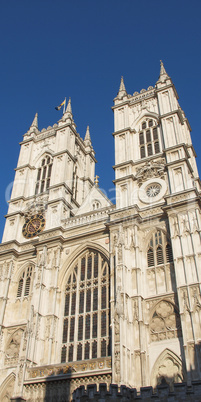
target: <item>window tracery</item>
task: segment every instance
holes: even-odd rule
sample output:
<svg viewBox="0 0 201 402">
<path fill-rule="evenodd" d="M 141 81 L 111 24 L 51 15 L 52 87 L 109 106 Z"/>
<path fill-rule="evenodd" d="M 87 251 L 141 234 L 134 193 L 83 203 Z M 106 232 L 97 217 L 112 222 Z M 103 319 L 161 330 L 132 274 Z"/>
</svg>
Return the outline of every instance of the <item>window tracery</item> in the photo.
<svg viewBox="0 0 201 402">
<path fill-rule="evenodd" d="M 141 130 L 139 134 L 140 153 L 140 157 L 143 158 L 156 154 L 160 152 L 160 148 L 158 131 L 157 124 L 154 120 L 150 119 L 151 120 L 145 121 L 143 122 L 141 126 Z"/>
<path fill-rule="evenodd" d="M 18 285 L 17 294 L 17 298 L 19 298 L 24 297 L 29 295 L 31 286 L 31 282 L 33 267 L 30 265 L 24 270 L 19 280 Z"/>
<path fill-rule="evenodd" d="M 94 250 L 88 249 L 83 255 L 78 258 L 74 264 L 73 270 L 68 279 L 66 287 L 65 296 L 63 327 L 63 334 L 61 356 L 61 362 L 90 359 L 108 356 L 109 340 L 109 267 L 107 259 L 100 253 Z"/>
<path fill-rule="evenodd" d="M 35 195 L 36 194 L 42 193 L 48 190 L 50 185 L 50 181 L 52 169 L 52 159 L 50 158 L 51 157 L 47 155 L 42 159 L 41 164 L 42 165 L 38 168 L 36 186 L 35 191 Z"/>
<path fill-rule="evenodd" d="M 171 303 L 167 301 L 163 300 L 158 303 L 152 316 L 150 324 L 150 335 L 152 341 L 158 341 L 166 339 L 170 339 L 172 338 L 181 336 L 181 327 L 179 314 L 175 307 Z"/>
<path fill-rule="evenodd" d="M 151 237 L 148 248 L 147 253 L 147 269 L 148 285 L 150 294 L 164 293 L 170 290 L 174 289 L 175 284 L 174 271 L 173 257 L 172 252 L 172 248 L 166 234 L 164 234 L 161 230 L 157 230 Z"/>
</svg>

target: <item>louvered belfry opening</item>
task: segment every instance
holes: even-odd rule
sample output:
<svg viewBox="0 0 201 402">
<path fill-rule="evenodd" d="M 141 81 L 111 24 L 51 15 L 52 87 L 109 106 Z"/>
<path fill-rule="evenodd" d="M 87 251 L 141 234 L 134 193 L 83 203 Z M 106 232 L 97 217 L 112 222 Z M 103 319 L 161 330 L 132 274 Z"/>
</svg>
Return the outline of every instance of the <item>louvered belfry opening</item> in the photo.
<svg viewBox="0 0 201 402">
<path fill-rule="evenodd" d="M 51 175 L 52 169 L 52 159 L 50 158 L 51 157 L 47 155 L 42 159 L 41 164 L 41 165 L 38 170 L 37 174 L 37 178 L 35 190 L 35 194 L 43 193 L 44 192 L 48 190 L 49 190 L 50 184 Z"/>
<path fill-rule="evenodd" d="M 19 280 L 18 285 L 17 294 L 17 298 L 26 297 L 24 296 L 29 296 L 30 292 L 31 283 L 32 273 L 33 269 L 32 266 L 28 266 L 23 272 Z"/>
<path fill-rule="evenodd" d="M 62 344 L 61 357 L 61 362 L 69 362 L 109 356 L 109 266 L 108 261 L 105 256 L 101 253 L 91 249 L 87 249 L 75 262 L 72 270 L 67 281 L 65 295 Z"/>
<path fill-rule="evenodd" d="M 147 287 L 149 294 L 160 294 L 175 289 L 175 279 L 173 258 L 172 249 L 170 241 L 166 233 L 161 230 L 156 230 L 152 235 L 148 245 L 147 254 L 147 272 L 146 270 L 147 278 Z"/>
<path fill-rule="evenodd" d="M 161 230 L 157 230 L 152 236 L 149 243 L 149 247 L 147 253 L 147 263 L 148 267 L 152 267 L 156 265 L 160 265 L 165 263 L 169 263 L 173 262 L 173 257 L 171 244 L 168 241 L 167 237 Z"/>
</svg>

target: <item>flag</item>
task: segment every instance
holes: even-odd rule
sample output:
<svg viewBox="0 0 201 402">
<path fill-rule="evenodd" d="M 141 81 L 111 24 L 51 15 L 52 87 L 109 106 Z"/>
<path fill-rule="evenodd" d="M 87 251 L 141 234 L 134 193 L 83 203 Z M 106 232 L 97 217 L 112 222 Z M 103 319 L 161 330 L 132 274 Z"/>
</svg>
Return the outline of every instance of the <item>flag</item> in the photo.
<svg viewBox="0 0 201 402">
<path fill-rule="evenodd" d="M 64 104 L 65 106 L 66 98 L 59 106 L 55 107 L 56 110 L 60 110 L 61 109 Z"/>
</svg>

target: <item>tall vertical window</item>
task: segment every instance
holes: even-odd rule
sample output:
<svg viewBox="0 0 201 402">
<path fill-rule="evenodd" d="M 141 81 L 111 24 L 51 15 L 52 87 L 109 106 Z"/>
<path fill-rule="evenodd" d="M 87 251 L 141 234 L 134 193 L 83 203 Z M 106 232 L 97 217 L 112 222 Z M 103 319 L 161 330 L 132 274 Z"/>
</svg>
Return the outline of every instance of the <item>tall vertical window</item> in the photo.
<svg viewBox="0 0 201 402">
<path fill-rule="evenodd" d="M 141 158 L 144 158 L 160 152 L 160 147 L 159 143 L 158 130 L 157 123 L 153 120 L 147 120 L 149 121 L 144 121 L 141 126 L 141 130 L 139 134 L 140 155 Z"/>
<path fill-rule="evenodd" d="M 88 249 L 85 253 L 78 258 L 74 264 L 73 270 L 67 281 L 65 296 L 62 345 L 61 356 L 61 362 L 84 360 L 108 356 L 109 342 L 109 267 L 107 259 L 101 253 Z"/>
<path fill-rule="evenodd" d="M 147 252 L 147 271 L 148 279 L 147 283 L 151 293 L 163 293 L 174 288 L 174 283 L 173 285 L 174 277 L 174 269 L 172 249 L 170 242 L 166 234 L 164 234 L 161 230 L 157 230 L 152 236 L 150 240 Z"/>
<path fill-rule="evenodd" d="M 41 162 L 41 166 L 39 168 L 37 174 L 37 180 L 36 184 L 35 193 L 36 194 L 44 192 L 48 190 L 50 185 L 50 181 L 52 168 L 52 159 L 48 155 L 44 157 Z"/>
<path fill-rule="evenodd" d="M 32 272 L 33 268 L 32 266 L 28 266 L 23 272 L 20 278 L 18 283 L 17 298 L 22 298 L 20 297 L 28 296 L 30 292 L 31 284 Z"/>
</svg>

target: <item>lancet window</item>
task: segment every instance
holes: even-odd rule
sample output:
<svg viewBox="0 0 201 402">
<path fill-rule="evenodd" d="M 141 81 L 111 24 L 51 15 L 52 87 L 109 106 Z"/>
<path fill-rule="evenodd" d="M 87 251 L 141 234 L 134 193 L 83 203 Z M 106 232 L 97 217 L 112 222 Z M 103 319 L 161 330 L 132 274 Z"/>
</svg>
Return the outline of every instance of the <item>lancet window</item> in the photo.
<svg viewBox="0 0 201 402">
<path fill-rule="evenodd" d="M 143 158 L 156 154 L 160 152 L 159 137 L 158 129 L 157 124 L 154 120 L 150 119 L 151 120 L 145 121 L 143 122 L 141 126 L 141 130 L 139 134 L 140 153 L 140 157 Z"/>
<path fill-rule="evenodd" d="M 32 266 L 28 266 L 23 272 L 19 280 L 18 285 L 17 294 L 17 298 L 21 298 L 22 297 L 27 296 L 30 294 L 31 284 L 32 274 L 33 268 Z"/>
<path fill-rule="evenodd" d="M 148 280 L 149 292 L 154 294 L 166 292 L 170 290 L 174 289 L 175 284 L 174 271 L 173 257 L 172 252 L 172 248 L 169 240 L 166 234 L 162 230 L 157 230 L 152 236 L 150 240 L 147 252 L 147 272 Z"/>
<path fill-rule="evenodd" d="M 38 168 L 36 186 L 35 191 L 35 195 L 36 194 L 42 193 L 48 190 L 50 185 L 50 181 L 52 169 L 52 159 L 48 155 L 44 157 L 41 162 L 41 166 Z"/>
<path fill-rule="evenodd" d="M 66 286 L 63 325 L 63 334 L 61 356 L 61 362 L 67 362 L 90 359 L 109 356 L 109 347 L 109 265 L 107 259 L 100 253 L 94 250 L 89 249 L 78 258 L 74 264 L 73 270 L 68 279 Z"/>
</svg>

